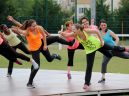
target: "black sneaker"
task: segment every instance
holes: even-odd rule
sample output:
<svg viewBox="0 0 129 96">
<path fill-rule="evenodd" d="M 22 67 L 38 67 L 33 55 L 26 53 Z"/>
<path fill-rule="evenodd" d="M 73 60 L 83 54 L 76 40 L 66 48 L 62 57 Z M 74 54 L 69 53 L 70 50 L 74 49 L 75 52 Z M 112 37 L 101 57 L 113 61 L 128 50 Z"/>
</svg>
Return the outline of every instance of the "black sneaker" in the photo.
<svg viewBox="0 0 129 96">
<path fill-rule="evenodd" d="M 70 46 L 73 46 L 75 42 L 75 39 L 74 39 L 70 42 Z"/>
<path fill-rule="evenodd" d="M 53 57 L 54 55 L 56 59 L 61 60 L 61 56 L 57 54 L 53 54 Z"/>
<path fill-rule="evenodd" d="M 27 87 L 28 88 L 30 88 L 31 89 L 36 87 L 32 84 L 29 84 L 28 82 Z"/>
<path fill-rule="evenodd" d="M 105 79 L 102 79 L 97 82 L 99 83 L 105 83 Z"/>
</svg>

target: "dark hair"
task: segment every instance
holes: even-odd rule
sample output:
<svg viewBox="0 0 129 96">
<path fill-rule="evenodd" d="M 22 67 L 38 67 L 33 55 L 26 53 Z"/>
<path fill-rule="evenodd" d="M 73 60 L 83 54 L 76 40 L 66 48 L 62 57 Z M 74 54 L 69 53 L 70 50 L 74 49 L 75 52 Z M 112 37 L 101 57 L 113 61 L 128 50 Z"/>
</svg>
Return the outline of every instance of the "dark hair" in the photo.
<svg viewBox="0 0 129 96">
<path fill-rule="evenodd" d="M 102 19 L 101 19 L 99 23 L 99 27 L 101 23 L 106 23 L 107 25 L 106 20 Z M 102 30 L 100 27 L 99 30 Z M 104 31 L 107 32 L 107 29 Z"/>
<path fill-rule="evenodd" d="M 88 21 L 90 20 L 86 17 L 82 17 L 81 19 L 80 17 L 80 23 L 82 23 L 82 20 L 85 19 Z"/>
<path fill-rule="evenodd" d="M 0 30 L 3 30 L 4 26 L 6 26 L 6 24 L 1 24 L 0 26 Z"/>
<path fill-rule="evenodd" d="M 102 19 L 101 19 L 99 23 L 99 24 L 104 23 L 106 23 L 106 20 Z"/>
<path fill-rule="evenodd" d="M 21 27 L 21 29 L 25 30 L 33 24 L 31 23 L 37 22 L 35 20 L 31 19 L 27 20 L 25 20 Z"/>
<path fill-rule="evenodd" d="M 74 26 L 77 28 L 75 29 L 80 29 L 82 32 L 84 28 L 81 24 L 76 23 L 78 24 L 74 24 Z"/>
</svg>

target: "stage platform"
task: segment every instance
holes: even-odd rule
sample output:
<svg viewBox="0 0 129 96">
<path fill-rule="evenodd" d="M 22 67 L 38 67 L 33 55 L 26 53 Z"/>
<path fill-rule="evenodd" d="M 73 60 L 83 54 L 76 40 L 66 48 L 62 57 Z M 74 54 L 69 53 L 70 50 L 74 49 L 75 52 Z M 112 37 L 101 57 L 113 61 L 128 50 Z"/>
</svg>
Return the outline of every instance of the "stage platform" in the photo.
<svg viewBox="0 0 129 96">
<path fill-rule="evenodd" d="M 26 84 L 28 80 L 30 72 L 30 69 L 14 69 L 13 74 L 11 78 L 7 77 L 6 78 L 7 69 L 1 68 L 0 69 L 0 96 L 76 96 L 91 95 L 95 95 L 99 96 L 102 94 L 116 93 L 120 93 L 129 92 L 129 75 L 127 74 L 117 74 L 107 73 L 106 78 L 107 76 L 106 82 L 102 84 L 99 84 L 97 83 L 101 76 L 101 74 L 99 73 L 93 72 L 90 89 L 88 92 L 85 92 L 85 90 L 83 90 L 84 78 L 85 73 L 84 72 L 72 71 L 72 79 L 70 80 L 67 79 L 67 76 L 66 71 L 48 70 L 39 70 L 39 71 L 34 80 L 34 84 L 36 85 L 36 88 L 32 89 L 28 89 L 26 86 Z"/>
</svg>

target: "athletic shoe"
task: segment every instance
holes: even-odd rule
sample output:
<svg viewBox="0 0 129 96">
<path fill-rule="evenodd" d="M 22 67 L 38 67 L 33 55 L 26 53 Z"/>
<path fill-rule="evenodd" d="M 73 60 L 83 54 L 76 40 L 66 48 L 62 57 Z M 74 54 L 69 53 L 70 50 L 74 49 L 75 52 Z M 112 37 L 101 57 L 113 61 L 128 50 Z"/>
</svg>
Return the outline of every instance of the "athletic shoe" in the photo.
<svg viewBox="0 0 129 96">
<path fill-rule="evenodd" d="M 28 82 L 27 87 L 27 88 L 31 89 L 36 87 L 32 84 L 29 84 Z"/>
<path fill-rule="evenodd" d="M 11 73 L 10 75 L 8 72 L 7 77 L 11 77 Z"/>
<path fill-rule="evenodd" d="M 15 63 L 19 65 L 23 65 L 21 64 L 23 63 L 18 60 L 16 60 Z"/>
<path fill-rule="evenodd" d="M 100 80 L 99 79 L 98 83 L 105 83 L 105 78 L 104 78 Z"/>
<path fill-rule="evenodd" d="M 55 57 L 55 59 L 61 60 L 61 56 L 57 54 L 56 54 L 51 55 Z"/>
<path fill-rule="evenodd" d="M 73 78 L 71 76 L 71 74 L 67 74 L 68 79 L 69 79 Z"/>
<path fill-rule="evenodd" d="M 89 86 L 86 84 L 84 84 L 83 88 L 85 91 L 89 91 Z"/>
<path fill-rule="evenodd" d="M 39 67 L 39 65 L 32 59 L 31 58 L 31 62 L 35 70 L 37 70 Z"/>
</svg>

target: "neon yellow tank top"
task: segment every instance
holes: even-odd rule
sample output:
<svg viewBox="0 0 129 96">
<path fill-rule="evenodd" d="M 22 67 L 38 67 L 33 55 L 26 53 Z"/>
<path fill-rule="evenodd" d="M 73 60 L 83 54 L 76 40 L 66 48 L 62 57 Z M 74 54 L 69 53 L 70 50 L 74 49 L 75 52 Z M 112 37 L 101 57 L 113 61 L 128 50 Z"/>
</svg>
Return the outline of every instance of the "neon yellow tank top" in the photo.
<svg viewBox="0 0 129 96">
<path fill-rule="evenodd" d="M 82 44 L 85 50 L 86 54 L 87 54 L 91 53 L 95 51 L 101 47 L 101 43 L 99 39 L 91 35 L 88 35 L 85 31 L 84 33 L 87 39 L 86 41 L 82 40 L 78 35 L 77 37 L 78 41 Z"/>
</svg>

